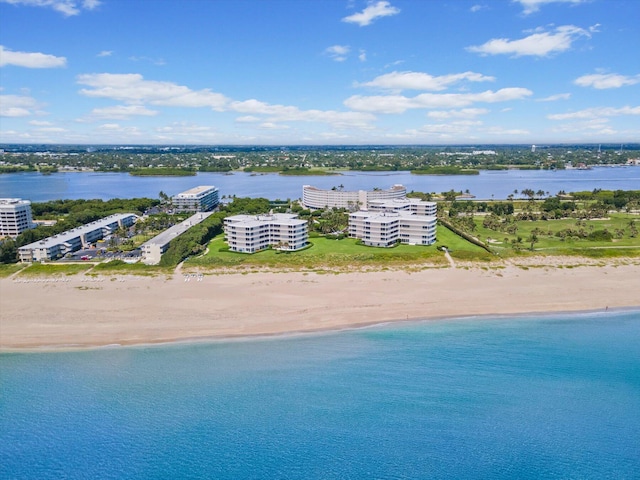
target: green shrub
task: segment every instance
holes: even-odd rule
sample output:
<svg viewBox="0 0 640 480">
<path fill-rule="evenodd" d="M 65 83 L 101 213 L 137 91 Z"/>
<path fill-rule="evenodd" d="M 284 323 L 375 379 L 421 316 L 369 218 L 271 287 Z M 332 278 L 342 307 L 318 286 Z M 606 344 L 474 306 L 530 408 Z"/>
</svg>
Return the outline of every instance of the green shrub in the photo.
<svg viewBox="0 0 640 480">
<path fill-rule="evenodd" d="M 588 234 L 587 239 L 593 241 L 610 241 L 613 239 L 613 235 L 607 230 L 596 230 Z"/>
</svg>

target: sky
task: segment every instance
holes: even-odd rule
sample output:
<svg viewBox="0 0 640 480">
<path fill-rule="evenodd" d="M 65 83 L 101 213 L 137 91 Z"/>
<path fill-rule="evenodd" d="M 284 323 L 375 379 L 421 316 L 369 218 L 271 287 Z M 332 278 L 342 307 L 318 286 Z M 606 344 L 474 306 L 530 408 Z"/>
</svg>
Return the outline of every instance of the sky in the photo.
<svg viewBox="0 0 640 480">
<path fill-rule="evenodd" d="M 640 143 L 640 0 L 78 0 L 0 0 L 0 143 L 113 144 L 296 145 L 350 145 Z"/>
</svg>

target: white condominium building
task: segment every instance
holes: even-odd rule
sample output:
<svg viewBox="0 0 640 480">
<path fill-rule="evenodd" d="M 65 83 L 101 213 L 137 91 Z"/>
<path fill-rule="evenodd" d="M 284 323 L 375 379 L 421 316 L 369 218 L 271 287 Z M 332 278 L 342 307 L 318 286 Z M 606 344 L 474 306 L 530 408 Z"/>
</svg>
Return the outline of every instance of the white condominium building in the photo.
<svg viewBox="0 0 640 480">
<path fill-rule="evenodd" d="M 170 245 L 170 242 L 185 232 L 193 226 L 200 223 L 215 212 L 197 213 L 180 223 L 169 228 L 153 238 L 141 245 L 142 258 L 142 262 L 149 265 L 154 265 L 159 263 L 163 254 L 166 252 Z"/>
<path fill-rule="evenodd" d="M 114 232 L 119 228 L 125 228 L 134 224 L 138 217 L 137 215 L 129 213 L 123 214 L 114 214 L 101 219 L 24 246 L 18 249 L 20 261 L 27 262 L 50 260 L 64 256 L 65 254 L 74 252 L 95 242 Z"/>
<path fill-rule="evenodd" d="M 296 214 L 265 214 L 263 215 L 237 215 L 228 217 L 224 219 L 225 239 L 231 251 L 247 253 L 253 253 L 271 247 L 281 250 L 292 251 L 304 248 L 308 242 L 308 229 L 307 222 L 298 218 Z"/>
<path fill-rule="evenodd" d="M 219 204 L 219 198 L 218 189 L 213 186 L 199 186 L 178 194 L 172 197 L 172 204 L 177 211 L 194 211 L 196 212 L 213 210 Z"/>
<path fill-rule="evenodd" d="M 437 203 L 425 201 L 415 198 L 395 198 L 388 200 L 373 200 L 368 202 L 368 210 L 375 211 L 405 211 L 416 215 L 437 216 Z"/>
<path fill-rule="evenodd" d="M 17 198 L 0 198 L 0 238 L 5 237 L 10 237 L 14 238 L 24 231 L 35 227 L 32 219 L 31 202 Z"/>
<path fill-rule="evenodd" d="M 349 236 L 362 240 L 365 245 L 380 247 L 391 247 L 397 242 L 413 245 L 430 245 L 436 242 L 436 226 L 437 220 L 435 216 L 415 215 L 403 210 L 399 211 L 360 211 L 349 214 Z"/>
<path fill-rule="evenodd" d="M 386 190 L 376 189 L 367 191 L 363 190 L 355 191 L 346 191 L 338 189 L 323 190 L 309 185 L 303 185 L 303 197 L 302 202 L 305 208 L 313 209 L 338 208 L 343 208 L 351 210 L 356 210 L 362 208 L 367 208 L 369 202 L 376 200 L 386 200 L 398 198 L 404 198 L 406 195 L 406 188 L 401 185 L 397 184 Z"/>
</svg>

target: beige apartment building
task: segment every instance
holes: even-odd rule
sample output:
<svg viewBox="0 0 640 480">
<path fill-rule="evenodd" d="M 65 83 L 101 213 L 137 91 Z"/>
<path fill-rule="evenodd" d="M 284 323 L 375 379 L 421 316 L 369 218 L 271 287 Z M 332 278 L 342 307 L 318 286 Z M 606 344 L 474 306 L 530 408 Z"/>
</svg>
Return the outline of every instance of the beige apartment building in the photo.
<svg viewBox="0 0 640 480">
<path fill-rule="evenodd" d="M 408 198 L 396 198 L 384 200 L 372 200 L 368 202 L 368 210 L 373 211 L 404 211 L 416 215 L 437 216 L 437 203 L 435 202 L 424 201 L 416 198 Z"/>
<path fill-rule="evenodd" d="M 383 189 L 348 191 L 337 189 L 324 190 L 308 185 L 303 185 L 303 192 L 302 203 L 304 207 L 313 210 L 329 208 L 344 208 L 350 210 L 366 209 L 371 201 L 405 198 L 406 194 L 406 188 L 401 185 L 397 184 L 388 189 Z"/>
<path fill-rule="evenodd" d="M 399 242 L 412 245 L 430 245 L 436 242 L 437 221 L 436 216 L 416 215 L 406 211 L 362 211 L 354 212 L 349 215 L 349 236 L 360 239 L 366 245 L 378 247 L 390 247 Z"/>
<path fill-rule="evenodd" d="M 277 214 L 249 215 L 236 215 L 225 218 L 224 223 L 225 239 L 231 251 L 247 253 L 253 253 L 270 247 L 288 251 L 300 250 L 308 244 L 308 226 L 305 220 L 298 219 L 297 215 L 276 213 Z"/>
</svg>

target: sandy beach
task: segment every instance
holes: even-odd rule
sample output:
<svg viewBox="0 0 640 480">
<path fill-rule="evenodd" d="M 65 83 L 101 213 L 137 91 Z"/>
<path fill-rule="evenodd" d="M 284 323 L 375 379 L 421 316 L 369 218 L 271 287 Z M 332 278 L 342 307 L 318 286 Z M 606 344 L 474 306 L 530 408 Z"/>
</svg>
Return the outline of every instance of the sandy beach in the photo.
<svg viewBox="0 0 640 480">
<path fill-rule="evenodd" d="M 634 260 L 607 266 L 571 266 L 559 264 L 543 266 L 509 265 L 498 268 L 467 267 L 330 274 L 304 273 L 251 273 L 201 274 L 177 272 L 170 277 L 116 276 L 95 277 L 84 275 L 30 279 L 19 276 L 0 280 L 0 350 L 82 348 L 117 344 L 122 345 L 155 343 L 187 340 L 306 332 L 353 327 L 382 322 L 464 316 L 593 310 L 640 306 L 640 264 Z"/>
</svg>

